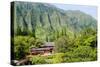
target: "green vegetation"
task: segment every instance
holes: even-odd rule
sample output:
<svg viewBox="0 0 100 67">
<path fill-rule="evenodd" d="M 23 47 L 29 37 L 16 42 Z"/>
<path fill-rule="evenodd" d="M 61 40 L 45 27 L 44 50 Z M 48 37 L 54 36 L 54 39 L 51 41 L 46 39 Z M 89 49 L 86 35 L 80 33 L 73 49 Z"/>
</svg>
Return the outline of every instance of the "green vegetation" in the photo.
<svg viewBox="0 0 100 67">
<path fill-rule="evenodd" d="M 14 36 L 12 39 L 13 42 L 15 42 L 11 45 L 14 45 L 14 60 L 18 60 L 23 59 L 30 53 L 30 49 L 33 48 L 31 47 L 38 48 L 46 42 L 53 42 L 55 43 L 55 47 L 54 54 L 53 54 L 50 56 L 44 56 L 46 57 L 39 55 L 33 56 L 30 58 L 30 62 L 33 64 L 42 64 L 47 63 L 47 64 L 71 62 L 89 61 L 92 61 L 97 60 L 97 25 L 97 21 L 92 17 L 80 11 L 65 11 L 55 7 L 55 6 L 49 4 L 33 3 L 35 4 L 29 3 L 19 2 L 15 2 L 15 6 L 14 25 Z"/>
<path fill-rule="evenodd" d="M 34 37 L 26 36 L 15 36 L 14 39 L 14 58 L 16 59 L 20 59 L 25 58 L 26 55 L 30 53 L 30 49 L 33 47 L 37 48 L 41 46 L 40 45 L 44 44 L 42 43 L 44 42 L 38 39 L 34 39 Z"/>
<path fill-rule="evenodd" d="M 34 56 L 29 60 L 33 63 L 31 64 L 45 64 L 43 63 L 48 64 L 52 64 L 59 63 L 72 62 L 80 62 L 89 61 L 93 61 L 97 60 L 97 56 L 96 53 L 97 53 L 96 49 L 92 49 L 91 47 L 86 46 L 83 46 L 79 47 L 75 49 L 73 50 L 75 51 L 69 51 L 65 53 L 55 53 L 54 55 L 48 56 L 44 56 L 36 55 L 38 56 Z"/>
<path fill-rule="evenodd" d="M 39 56 L 37 55 L 32 57 L 30 61 L 33 63 L 31 64 L 39 64 L 50 63 L 48 64 L 55 63 L 60 63 L 69 62 L 73 62 L 88 61 L 92 61 L 97 60 L 97 47 L 96 43 L 97 39 L 96 37 L 96 33 L 94 30 L 94 32 L 92 31 L 91 33 L 87 33 L 87 31 L 84 32 L 82 31 L 81 35 L 79 35 L 75 38 L 76 37 L 72 38 L 68 38 L 67 36 L 63 36 L 59 38 L 56 40 L 55 41 L 55 49 L 54 53 L 55 52 L 52 56 L 48 56 L 44 57 L 40 55 Z M 30 48 L 34 47 L 37 48 L 41 46 L 42 44 L 43 46 L 43 41 L 30 36 L 17 36 L 15 37 L 14 38 L 14 47 L 15 59 L 20 59 L 24 58 L 27 54 L 27 53 L 31 52 L 30 51 L 29 52 Z M 89 31 L 91 31 L 90 28 Z"/>
<path fill-rule="evenodd" d="M 43 57 L 39 55 L 35 56 L 34 56 L 29 60 L 33 63 L 31 64 L 45 64 L 46 62 L 45 57 Z"/>
<path fill-rule="evenodd" d="M 14 18 L 15 22 L 14 20 L 14 35 L 20 35 L 27 36 L 27 35 L 38 38 L 39 39 L 46 41 L 53 41 L 64 35 L 69 35 L 67 36 L 71 37 L 79 35 L 79 32 L 87 28 L 89 28 L 95 30 L 96 30 L 97 25 L 96 24 L 97 21 L 91 16 L 84 13 L 80 11 L 74 11 L 68 10 L 70 11 L 65 11 L 55 7 L 55 6 L 48 4 L 35 3 L 31 4 L 33 3 L 15 2 L 15 10 L 14 14 L 15 12 Z"/>
</svg>

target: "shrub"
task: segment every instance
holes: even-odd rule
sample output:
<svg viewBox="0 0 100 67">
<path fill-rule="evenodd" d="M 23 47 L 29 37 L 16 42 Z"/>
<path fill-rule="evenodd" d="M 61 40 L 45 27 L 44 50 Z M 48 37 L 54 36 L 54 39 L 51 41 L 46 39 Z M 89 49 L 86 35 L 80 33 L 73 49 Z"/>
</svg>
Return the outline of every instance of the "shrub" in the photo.
<svg viewBox="0 0 100 67">
<path fill-rule="evenodd" d="M 71 50 L 72 49 L 74 45 L 73 44 L 73 40 L 67 37 L 67 36 L 63 36 L 59 38 L 55 41 L 55 51 L 59 53 L 63 52 L 64 53 Z"/>
<path fill-rule="evenodd" d="M 14 39 L 14 59 L 20 59 L 24 58 L 26 54 L 30 52 L 30 48 L 35 47 L 39 47 L 44 43 L 42 41 L 33 37 L 27 36 L 15 36 Z M 12 41 L 13 41 L 13 40 L 12 39 Z"/>
<path fill-rule="evenodd" d="M 57 53 L 53 56 L 52 61 L 52 63 L 60 63 L 64 62 L 64 53 Z"/>
<path fill-rule="evenodd" d="M 31 64 L 42 64 L 46 63 L 45 57 L 43 57 L 39 55 L 35 56 L 34 56 L 29 60 L 33 63 Z"/>
</svg>

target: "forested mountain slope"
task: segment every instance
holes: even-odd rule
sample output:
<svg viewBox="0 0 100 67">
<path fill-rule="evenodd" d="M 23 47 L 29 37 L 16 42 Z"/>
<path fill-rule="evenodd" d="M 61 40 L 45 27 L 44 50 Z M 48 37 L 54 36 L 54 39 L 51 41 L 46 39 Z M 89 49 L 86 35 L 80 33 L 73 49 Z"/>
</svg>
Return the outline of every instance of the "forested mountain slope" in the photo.
<svg viewBox="0 0 100 67">
<path fill-rule="evenodd" d="M 96 23 L 97 21 L 93 17 L 82 12 L 77 10 L 75 11 L 70 10 L 66 11 L 58 8 L 55 6 L 51 4 L 34 3 L 30 3 L 16 2 L 14 8 L 15 6 L 14 13 L 14 34 L 17 35 L 29 35 L 46 41 L 52 41 L 61 36 L 64 35 L 72 36 L 80 34 L 79 33 L 79 32 L 87 28 L 92 28 L 90 29 L 96 30 Z"/>
</svg>

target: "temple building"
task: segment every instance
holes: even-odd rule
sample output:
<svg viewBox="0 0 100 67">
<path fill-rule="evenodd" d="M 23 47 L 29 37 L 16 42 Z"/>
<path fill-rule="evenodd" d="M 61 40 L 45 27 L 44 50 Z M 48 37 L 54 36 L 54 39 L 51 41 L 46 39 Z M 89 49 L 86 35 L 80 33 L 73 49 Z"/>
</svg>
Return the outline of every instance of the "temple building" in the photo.
<svg viewBox="0 0 100 67">
<path fill-rule="evenodd" d="M 54 42 L 47 42 L 39 48 L 31 48 L 31 54 L 34 55 L 39 55 L 37 54 L 44 55 L 51 55 L 54 50 Z"/>
</svg>

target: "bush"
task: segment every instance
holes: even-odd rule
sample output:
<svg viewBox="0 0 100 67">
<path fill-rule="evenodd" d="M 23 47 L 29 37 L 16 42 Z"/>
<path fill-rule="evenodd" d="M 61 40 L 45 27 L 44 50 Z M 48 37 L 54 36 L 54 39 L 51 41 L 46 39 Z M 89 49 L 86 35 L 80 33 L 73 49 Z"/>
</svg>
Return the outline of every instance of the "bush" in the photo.
<svg viewBox="0 0 100 67">
<path fill-rule="evenodd" d="M 25 57 L 25 54 L 26 56 L 28 52 L 29 53 L 30 52 L 30 48 L 35 47 L 39 47 L 44 43 L 42 41 L 33 37 L 27 36 L 15 36 L 14 39 L 14 59 L 21 59 Z M 12 41 L 13 41 L 13 40 L 12 39 Z"/>
<path fill-rule="evenodd" d="M 65 36 L 63 36 L 59 38 L 55 41 L 55 51 L 59 53 L 62 53 L 60 52 L 64 53 L 71 50 L 74 46 L 73 44 L 73 40 L 72 39 Z"/>
<path fill-rule="evenodd" d="M 89 46 L 79 46 L 78 48 L 74 49 L 74 51 L 67 52 L 65 53 L 65 57 L 66 61 L 64 62 L 74 62 L 87 61 L 93 61 L 97 59 L 97 53 L 96 49 L 94 49 Z"/>
<path fill-rule="evenodd" d="M 35 56 L 34 56 L 29 60 L 33 63 L 31 64 L 42 64 L 46 63 L 46 61 L 45 57 L 43 57 L 39 55 Z"/>
<path fill-rule="evenodd" d="M 53 56 L 52 61 L 52 63 L 60 63 L 64 62 L 64 53 L 57 53 Z"/>
</svg>

